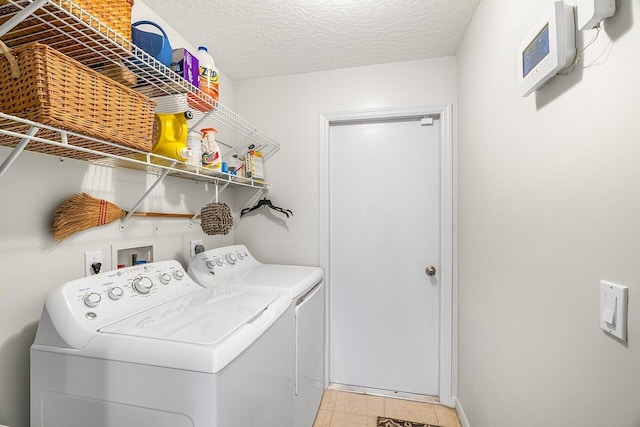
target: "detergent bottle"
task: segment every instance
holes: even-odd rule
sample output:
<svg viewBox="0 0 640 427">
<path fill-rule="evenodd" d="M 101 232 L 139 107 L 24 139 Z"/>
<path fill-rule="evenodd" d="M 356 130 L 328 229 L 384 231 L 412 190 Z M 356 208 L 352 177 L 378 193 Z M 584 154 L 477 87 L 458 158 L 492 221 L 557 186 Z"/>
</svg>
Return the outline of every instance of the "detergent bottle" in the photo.
<svg viewBox="0 0 640 427">
<path fill-rule="evenodd" d="M 202 134 L 202 163 L 204 167 L 217 171 L 221 171 L 222 164 L 221 163 L 221 152 L 216 140 L 215 136 L 218 130 L 214 128 L 206 128 L 201 130 Z"/>
<path fill-rule="evenodd" d="M 193 155 L 192 151 L 186 146 L 188 131 L 187 120 L 193 117 L 190 111 L 176 113 L 156 113 L 155 117 L 154 126 L 155 139 L 152 149 L 152 153 L 185 162 Z"/>
<path fill-rule="evenodd" d="M 215 66 L 213 59 L 205 46 L 199 46 L 197 56 L 199 67 L 199 88 L 202 92 L 210 97 L 215 101 L 218 101 L 219 97 L 219 77 L 217 68 Z M 189 105 L 203 112 L 211 111 L 215 106 L 190 94 L 187 98 Z"/>
</svg>

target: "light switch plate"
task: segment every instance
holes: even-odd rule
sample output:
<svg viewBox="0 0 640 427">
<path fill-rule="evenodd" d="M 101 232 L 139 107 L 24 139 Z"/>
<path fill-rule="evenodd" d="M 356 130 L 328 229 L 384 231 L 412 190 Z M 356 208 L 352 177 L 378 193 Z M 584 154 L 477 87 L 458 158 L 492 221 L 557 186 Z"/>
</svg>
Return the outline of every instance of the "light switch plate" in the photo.
<svg viewBox="0 0 640 427">
<path fill-rule="evenodd" d="M 628 287 L 623 286 L 606 281 L 600 281 L 600 326 L 606 332 L 626 342 L 627 338 L 627 309 Z"/>
</svg>

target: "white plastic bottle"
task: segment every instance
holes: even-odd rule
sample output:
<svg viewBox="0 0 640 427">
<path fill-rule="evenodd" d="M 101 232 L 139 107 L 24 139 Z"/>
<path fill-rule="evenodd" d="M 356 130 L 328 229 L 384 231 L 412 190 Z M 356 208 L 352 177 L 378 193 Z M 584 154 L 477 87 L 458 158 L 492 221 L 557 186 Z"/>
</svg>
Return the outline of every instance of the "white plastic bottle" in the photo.
<svg viewBox="0 0 640 427">
<path fill-rule="evenodd" d="M 199 63 L 199 88 L 202 92 L 211 97 L 214 101 L 218 101 L 219 97 L 219 77 L 217 68 L 215 66 L 213 59 L 205 46 L 199 46 L 197 56 Z M 215 106 L 208 103 L 192 97 L 188 97 L 188 101 L 191 106 L 203 112 L 210 111 Z"/>
<path fill-rule="evenodd" d="M 188 132 L 186 144 L 187 148 L 191 150 L 193 154 L 187 159 L 186 163 L 195 166 L 202 166 L 202 162 L 201 149 L 202 141 L 200 133 L 193 130 Z"/>
</svg>

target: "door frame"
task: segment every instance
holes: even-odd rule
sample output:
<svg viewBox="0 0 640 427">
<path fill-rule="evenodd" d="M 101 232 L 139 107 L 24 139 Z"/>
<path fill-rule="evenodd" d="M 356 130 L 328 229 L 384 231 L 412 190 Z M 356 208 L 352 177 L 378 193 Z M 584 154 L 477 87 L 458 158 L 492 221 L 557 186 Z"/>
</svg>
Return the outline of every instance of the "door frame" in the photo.
<svg viewBox="0 0 640 427">
<path fill-rule="evenodd" d="M 439 104 L 434 105 L 400 108 L 373 109 L 326 113 L 320 113 L 320 196 L 319 255 L 320 265 L 325 271 L 325 385 L 329 384 L 329 355 L 330 295 L 331 291 L 330 274 L 330 226 L 329 222 L 330 214 L 329 192 L 330 174 L 329 149 L 330 129 L 331 125 L 410 118 L 436 117 L 441 121 L 440 136 L 440 182 L 441 188 L 440 241 L 440 311 L 439 398 L 442 405 L 455 406 L 454 380 L 457 369 L 454 357 L 454 292 L 453 288 L 454 232 L 454 205 L 452 104 Z"/>
</svg>

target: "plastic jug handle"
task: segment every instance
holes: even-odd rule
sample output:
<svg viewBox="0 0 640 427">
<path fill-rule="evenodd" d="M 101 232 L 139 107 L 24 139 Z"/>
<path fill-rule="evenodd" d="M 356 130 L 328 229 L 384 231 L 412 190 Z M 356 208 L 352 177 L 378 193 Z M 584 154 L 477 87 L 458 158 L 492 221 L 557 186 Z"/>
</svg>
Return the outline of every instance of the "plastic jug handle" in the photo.
<svg viewBox="0 0 640 427">
<path fill-rule="evenodd" d="M 131 24 L 132 26 L 136 27 L 139 25 L 151 25 L 158 29 L 167 40 L 168 38 L 168 37 L 165 31 L 157 24 L 151 21 L 146 20 L 142 20 Z"/>
</svg>

